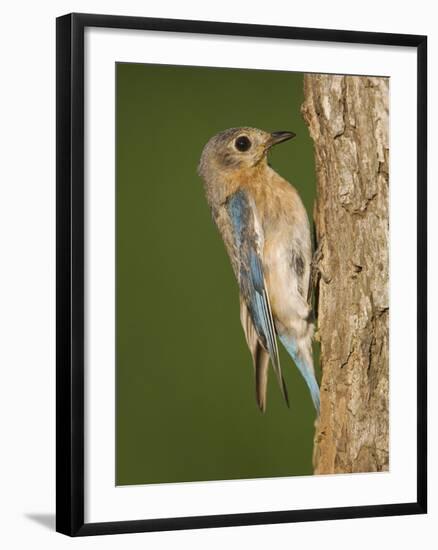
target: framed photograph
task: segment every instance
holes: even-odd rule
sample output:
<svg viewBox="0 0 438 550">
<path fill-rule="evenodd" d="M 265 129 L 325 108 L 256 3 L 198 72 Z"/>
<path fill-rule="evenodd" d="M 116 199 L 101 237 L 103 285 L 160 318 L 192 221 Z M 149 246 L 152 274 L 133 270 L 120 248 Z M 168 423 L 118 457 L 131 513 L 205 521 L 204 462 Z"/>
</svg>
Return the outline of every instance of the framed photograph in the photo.
<svg viewBox="0 0 438 550">
<path fill-rule="evenodd" d="M 426 107 L 427 41 L 421 36 L 69 13 L 57 19 L 57 531 L 74 536 L 426 513 Z"/>
</svg>

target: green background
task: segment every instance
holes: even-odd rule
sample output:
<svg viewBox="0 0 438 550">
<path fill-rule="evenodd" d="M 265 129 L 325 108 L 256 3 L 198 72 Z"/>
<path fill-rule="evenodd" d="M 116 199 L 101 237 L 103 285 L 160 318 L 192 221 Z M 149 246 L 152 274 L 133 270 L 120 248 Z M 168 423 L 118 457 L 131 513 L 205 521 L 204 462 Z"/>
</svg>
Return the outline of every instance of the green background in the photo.
<svg viewBox="0 0 438 550">
<path fill-rule="evenodd" d="M 256 405 L 252 363 L 240 323 L 238 289 L 221 239 L 212 221 L 196 169 L 204 145 L 211 136 L 229 127 L 252 126 L 268 130 L 293 130 L 297 135 L 296 139 L 275 147 L 270 156 L 272 167 L 296 186 L 311 216 L 315 187 L 312 143 L 299 111 L 303 98 L 303 75 L 298 73 L 118 63 L 116 67 L 117 176 L 116 193 L 117 346 L 116 481 L 117 485 L 300 475 L 312 473 L 312 453 L 315 413 L 305 384 L 291 360 L 282 349 L 281 360 L 292 406 L 287 409 L 271 370 L 266 414 L 262 415 Z"/>
</svg>

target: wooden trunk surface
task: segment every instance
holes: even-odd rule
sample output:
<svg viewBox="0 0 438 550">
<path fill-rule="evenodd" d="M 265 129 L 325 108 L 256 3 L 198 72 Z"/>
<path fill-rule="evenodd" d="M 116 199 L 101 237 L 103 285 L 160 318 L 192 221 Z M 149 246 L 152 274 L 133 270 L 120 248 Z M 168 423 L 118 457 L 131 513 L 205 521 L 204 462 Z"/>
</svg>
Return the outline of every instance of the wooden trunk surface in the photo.
<svg viewBox="0 0 438 550">
<path fill-rule="evenodd" d="M 317 244 L 320 250 L 318 265 L 320 277 L 317 286 L 318 337 L 321 343 L 321 415 L 316 427 L 314 451 L 314 473 L 366 472 L 388 470 L 389 464 L 389 183 L 389 80 L 385 78 L 320 75 L 305 75 L 305 99 L 302 110 L 314 142 L 317 183 L 317 200 L 314 212 Z"/>
</svg>

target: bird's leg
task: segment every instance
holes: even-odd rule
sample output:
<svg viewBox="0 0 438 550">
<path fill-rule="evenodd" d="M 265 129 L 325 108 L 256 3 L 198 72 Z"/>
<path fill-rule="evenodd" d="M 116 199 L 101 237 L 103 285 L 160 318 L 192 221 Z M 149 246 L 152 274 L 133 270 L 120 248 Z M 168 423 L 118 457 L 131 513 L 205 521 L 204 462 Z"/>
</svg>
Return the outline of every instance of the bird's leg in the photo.
<svg viewBox="0 0 438 550">
<path fill-rule="evenodd" d="M 319 283 L 321 278 L 327 285 L 331 279 L 324 271 L 322 267 L 322 261 L 324 257 L 324 237 L 322 237 L 317 246 L 312 258 L 310 268 L 310 281 L 308 295 L 308 304 L 312 307 L 313 317 L 316 320 L 318 316 L 319 288 Z M 314 295 L 313 306 L 312 305 L 312 295 Z M 315 338 L 317 341 L 318 337 L 316 332 Z"/>
<path fill-rule="evenodd" d="M 311 261 L 311 275 L 312 287 L 315 289 L 319 282 L 320 277 L 327 284 L 331 281 L 331 277 L 325 272 L 322 266 L 322 261 L 324 257 L 324 248 L 325 240 L 323 236 L 318 244 Z"/>
</svg>

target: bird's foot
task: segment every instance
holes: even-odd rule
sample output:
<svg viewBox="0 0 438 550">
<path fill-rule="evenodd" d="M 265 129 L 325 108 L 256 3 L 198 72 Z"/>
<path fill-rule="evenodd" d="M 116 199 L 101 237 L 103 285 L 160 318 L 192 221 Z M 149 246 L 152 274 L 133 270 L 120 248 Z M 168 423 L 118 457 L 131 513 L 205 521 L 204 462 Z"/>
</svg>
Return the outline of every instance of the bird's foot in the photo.
<svg viewBox="0 0 438 550">
<path fill-rule="evenodd" d="M 311 273 L 312 285 L 315 289 L 319 281 L 320 276 L 327 285 L 331 281 L 331 277 L 325 272 L 322 266 L 322 261 L 324 258 L 324 249 L 325 239 L 326 238 L 322 237 L 313 255 L 311 263 Z"/>
</svg>

